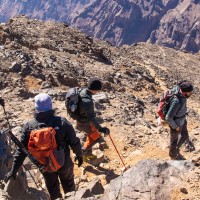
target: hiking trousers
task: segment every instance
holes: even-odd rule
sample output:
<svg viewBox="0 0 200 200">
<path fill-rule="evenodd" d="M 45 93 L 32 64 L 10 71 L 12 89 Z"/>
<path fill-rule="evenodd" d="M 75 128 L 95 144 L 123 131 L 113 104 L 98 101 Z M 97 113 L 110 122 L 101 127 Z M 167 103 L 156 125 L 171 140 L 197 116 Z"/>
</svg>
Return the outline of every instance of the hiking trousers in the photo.
<svg viewBox="0 0 200 200">
<path fill-rule="evenodd" d="M 101 137 L 101 135 L 97 129 L 96 129 L 92 123 L 85 123 L 77 122 L 77 129 L 86 133 L 87 135 L 86 140 L 83 146 L 84 149 L 88 149 L 93 143 Z"/>
<path fill-rule="evenodd" d="M 51 200 L 57 199 L 58 198 L 62 198 L 62 195 L 60 189 L 59 178 L 61 183 L 64 193 L 70 192 L 75 190 L 74 176 L 74 172 L 73 171 L 74 165 L 70 157 L 68 156 L 66 159 L 65 164 L 56 172 L 49 173 L 47 172 L 43 174 L 44 180 L 45 178 L 45 183 L 48 191 L 50 195 Z"/>
<path fill-rule="evenodd" d="M 187 122 L 185 119 L 185 121 L 182 127 L 181 127 L 179 132 L 177 132 L 174 128 L 173 130 L 170 126 L 170 148 L 169 155 L 173 157 L 173 156 L 177 156 L 177 155 L 179 152 L 179 150 L 183 143 L 188 139 L 189 139 L 188 131 L 187 126 Z"/>
</svg>

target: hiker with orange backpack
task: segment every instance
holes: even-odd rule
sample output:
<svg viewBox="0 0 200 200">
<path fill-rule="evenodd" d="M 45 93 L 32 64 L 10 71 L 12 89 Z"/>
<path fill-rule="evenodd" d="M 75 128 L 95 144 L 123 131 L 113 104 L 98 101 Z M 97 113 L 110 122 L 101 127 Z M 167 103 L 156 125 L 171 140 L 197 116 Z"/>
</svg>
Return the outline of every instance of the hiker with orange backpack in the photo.
<svg viewBox="0 0 200 200">
<path fill-rule="evenodd" d="M 172 99 L 170 103 L 169 109 L 166 114 L 165 119 L 168 124 L 170 128 L 170 145 L 169 156 L 173 159 L 178 159 L 182 157 L 179 152 L 179 150 L 183 143 L 189 138 L 188 133 L 186 116 L 187 112 L 187 100 L 191 95 L 193 90 L 193 86 L 191 82 L 184 80 L 179 83 L 176 87 L 171 90 L 174 94 Z"/>
<path fill-rule="evenodd" d="M 35 102 L 35 111 L 34 118 L 25 124 L 22 129 L 21 142 L 31 153 L 39 162 L 43 167 L 41 171 L 43 175 L 45 182 L 47 188 L 51 198 L 52 199 L 62 198 L 59 183 L 59 178 L 65 194 L 66 193 L 75 190 L 74 176 L 73 167 L 74 165 L 70 156 L 70 147 L 75 154 L 78 161 L 79 168 L 83 163 L 81 146 L 79 138 L 77 138 L 73 127 L 65 118 L 54 115 L 54 111 L 52 108 L 52 101 L 50 96 L 44 93 L 40 93 L 34 98 Z M 24 161 L 26 156 L 20 148 L 17 148 L 12 167 L 11 171 L 6 174 L 4 181 L 6 182 L 11 178 L 16 178 L 17 172 L 22 165 Z"/>
<path fill-rule="evenodd" d="M 109 135 L 110 131 L 107 127 L 101 127 L 96 118 L 96 115 L 94 109 L 94 105 L 93 101 L 92 96 L 93 95 L 97 94 L 102 88 L 102 82 L 97 78 L 93 78 L 89 80 L 87 87 L 82 89 L 79 94 L 80 97 L 78 103 L 78 117 L 76 118 L 77 124 L 77 129 L 86 133 L 87 135 L 86 140 L 82 148 L 82 150 L 86 152 L 89 148 L 101 138 L 101 133 L 104 133 L 105 135 Z"/>
</svg>

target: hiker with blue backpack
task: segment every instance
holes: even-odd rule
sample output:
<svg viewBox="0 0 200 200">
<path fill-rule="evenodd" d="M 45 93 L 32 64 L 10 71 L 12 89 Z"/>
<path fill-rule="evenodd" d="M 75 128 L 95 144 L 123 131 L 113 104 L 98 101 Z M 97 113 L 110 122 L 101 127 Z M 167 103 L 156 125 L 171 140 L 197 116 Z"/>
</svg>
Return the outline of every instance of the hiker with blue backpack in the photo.
<svg viewBox="0 0 200 200">
<path fill-rule="evenodd" d="M 170 145 L 169 156 L 173 159 L 181 159 L 182 156 L 181 156 L 179 152 L 180 148 L 185 141 L 189 138 L 188 133 L 186 116 L 187 112 L 187 100 L 191 95 L 193 91 L 193 86 L 191 82 L 185 80 L 183 81 L 182 81 L 175 87 L 172 90 L 173 97 L 170 102 L 169 108 L 166 114 L 165 119 L 168 124 L 170 128 Z"/>
<path fill-rule="evenodd" d="M 52 107 L 52 100 L 50 96 L 44 93 L 42 93 L 35 96 L 35 111 L 33 119 L 24 124 L 20 141 L 21 143 L 41 165 L 40 170 L 44 178 L 46 186 L 50 195 L 51 199 L 62 198 L 60 187 L 60 182 L 65 193 L 70 192 L 75 190 L 74 175 L 74 165 L 70 156 L 70 148 L 76 156 L 75 160 L 78 159 L 78 166 L 80 167 L 83 162 L 81 145 L 80 140 L 76 135 L 75 131 L 73 127 L 65 118 L 58 116 L 54 114 L 55 112 Z M 12 168 L 6 175 L 4 179 L 6 183 L 11 178 L 15 179 L 18 171 L 27 156 L 21 148 L 17 147 L 17 150 L 15 154 L 13 163 Z"/>
</svg>

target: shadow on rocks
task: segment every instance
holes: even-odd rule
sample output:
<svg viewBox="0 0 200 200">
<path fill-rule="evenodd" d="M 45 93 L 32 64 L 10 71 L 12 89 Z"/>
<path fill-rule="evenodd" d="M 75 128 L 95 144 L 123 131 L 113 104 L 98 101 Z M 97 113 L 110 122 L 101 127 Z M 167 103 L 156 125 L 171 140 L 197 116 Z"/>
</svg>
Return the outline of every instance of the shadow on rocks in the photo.
<svg viewBox="0 0 200 200">
<path fill-rule="evenodd" d="M 85 169 L 85 170 L 98 176 L 101 175 L 106 175 L 105 180 L 106 178 L 107 183 L 110 183 L 111 180 L 117 178 L 119 175 L 114 172 L 114 170 L 110 169 L 106 169 L 102 167 L 98 166 L 99 167 L 87 166 Z"/>
</svg>

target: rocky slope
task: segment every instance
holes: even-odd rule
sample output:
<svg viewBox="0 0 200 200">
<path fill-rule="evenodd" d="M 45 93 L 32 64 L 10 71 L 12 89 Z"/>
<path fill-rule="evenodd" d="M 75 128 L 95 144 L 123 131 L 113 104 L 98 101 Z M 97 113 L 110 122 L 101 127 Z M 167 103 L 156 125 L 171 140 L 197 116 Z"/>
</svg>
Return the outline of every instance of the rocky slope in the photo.
<svg viewBox="0 0 200 200">
<path fill-rule="evenodd" d="M 130 45 L 139 42 L 144 42 L 149 41 L 152 43 L 161 44 L 165 46 L 188 51 L 195 53 L 199 51 L 200 47 L 200 39 L 199 28 L 200 16 L 199 12 L 200 4 L 199 0 L 164 0 L 160 1 L 148 0 L 116 0 L 118 1 L 108 0 L 97 1 L 91 0 L 72 0 L 68 1 L 64 0 L 60 1 L 24 1 L 23 2 L 2 0 L 0 4 L 0 22 L 6 21 L 10 18 L 19 14 L 24 14 L 34 18 L 45 20 L 50 19 L 67 23 L 81 29 L 90 36 L 106 40 L 116 45 L 120 46 L 124 44 Z"/>
<path fill-rule="evenodd" d="M 114 141 L 126 164 L 133 167 L 123 175 L 121 171 L 122 165 L 109 138 L 105 138 L 103 142 L 92 151 L 98 156 L 94 164 L 93 160 L 85 162 L 83 168 L 74 167 L 78 192 L 66 195 L 65 199 L 79 199 L 83 198 L 90 199 L 100 198 L 105 199 L 115 199 L 117 194 L 119 200 L 122 195 L 126 199 L 134 198 L 137 193 L 138 199 L 155 199 L 161 196 L 165 199 L 199 199 L 200 195 L 199 190 L 199 154 L 200 150 L 199 131 L 200 110 L 199 97 L 200 81 L 199 74 L 200 56 L 182 52 L 156 45 L 141 43 L 131 46 L 114 47 L 108 43 L 88 37 L 79 31 L 64 24 L 51 22 L 44 22 L 23 17 L 11 19 L 7 24 L 0 26 L 0 85 L 1 95 L 6 99 L 6 110 L 14 134 L 19 136 L 22 124 L 31 118 L 34 110 L 33 97 L 40 92 L 46 92 L 52 96 L 56 113 L 66 117 L 75 125 L 66 113 L 64 102 L 66 91 L 72 86 L 85 86 L 89 78 L 97 76 L 103 80 L 104 86 L 103 91 L 94 97 L 98 118 L 101 124 L 109 127 Z M 190 110 L 188 118 L 190 137 L 195 146 L 195 151 L 186 152 L 184 147 L 180 150 L 188 161 L 169 161 L 168 152 L 169 136 L 167 127 L 158 127 L 155 112 L 159 98 L 165 89 L 173 87 L 177 80 L 191 79 L 195 87 L 195 92 L 189 100 L 188 105 Z M 19 177 L 28 183 L 22 185 L 20 194 L 12 190 L 12 182 L 5 186 L 1 180 L 1 197 L 13 198 L 19 195 L 19 199 L 35 199 L 39 196 L 48 199 L 40 187 L 36 187 L 27 170 L 23 170 L 27 176 L 26 180 L 24 173 Z M 44 187 L 44 183 L 38 171 L 32 166 L 30 162 L 26 161 L 27 168 L 33 173 L 37 183 Z M 2 128 L 8 127 L 2 110 L 0 109 L 0 123 Z M 138 177 L 138 167 L 140 170 L 140 179 L 127 179 L 127 177 Z M 78 136 L 82 139 L 84 134 L 77 132 Z M 124 187 L 124 183 L 128 183 L 128 187 Z M 143 188 L 148 182 L 148 188 Z M 130 185 L 134 185 L 132 191 Z M 164 190 L 165 185 L 168 189 Z"/>
</svg>

